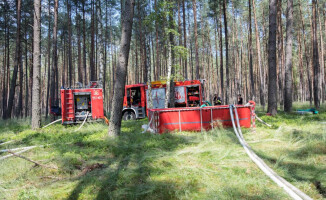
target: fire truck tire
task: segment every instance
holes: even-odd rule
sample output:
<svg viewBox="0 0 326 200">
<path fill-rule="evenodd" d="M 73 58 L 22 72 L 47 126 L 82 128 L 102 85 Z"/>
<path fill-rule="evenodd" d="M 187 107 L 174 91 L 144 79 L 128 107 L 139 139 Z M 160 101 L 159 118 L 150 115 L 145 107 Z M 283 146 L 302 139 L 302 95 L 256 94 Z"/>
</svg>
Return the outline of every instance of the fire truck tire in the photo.
<svg viewBox="0 0 326 200">
<path fill-rule="evenodd" d="M 135 113 L 132 111 L 128 111 L 124 112 L 123 116 L 123 120 L 129 121 L 130 120 L 135 120 L 136 118 Z"/>
</svg>

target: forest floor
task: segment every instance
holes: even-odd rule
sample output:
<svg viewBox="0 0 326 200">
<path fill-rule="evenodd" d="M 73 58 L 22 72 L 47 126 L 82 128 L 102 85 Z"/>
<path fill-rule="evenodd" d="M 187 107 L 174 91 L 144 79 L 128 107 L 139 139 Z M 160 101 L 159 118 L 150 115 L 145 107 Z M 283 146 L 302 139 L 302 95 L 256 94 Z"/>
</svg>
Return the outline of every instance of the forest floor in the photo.
<svg viewBox="0 0 326 200">
<path fill-rule="evenodd" d="M 264 174 L 249 158 L 239 143 L 232 129 L 215 129 L 211 131 L 201 133 L 179 132 L 159 135 L 147 133 L 141 133 L 141 125 L 149 122 L 145 120 L 123 122 L 121 136 L 113 138 L 107 136 L 108 127 L 102 123 L 88 124 L 76 133 L 77 126 L 63 126 L 59 124 L 35 131 L 30 130 L 29 122 L 20 120 L 0 121 L 0 141 L 14 141 L 0 146 L 0 149 L 15 148 L 36 145 L 43 145 L 21 154 L 46 166 L 58 167 L 58 169 L 36 166 L 32 163 L 17 157 L 11 157 L 0 161 L 0 199 L 290 199 L 288 195 Z M 243 129 L 245 139 L 256 153 L 273 169 L 280 175 L 314 199 L 321 199 L 326 198 L 326 110 L 324 105 L 319 114 L 311 115 L 285 114 L 281 112 L 275 117 L 266 116 L 262 113 L 256 112 L 266 122 L 272 124 L 272 129 L 257 122 L 256 130 Z M 309 106 L 295 104 L 296 108 Z M 0 152 L 0 157 L 9 154 Z"/>
</svg>

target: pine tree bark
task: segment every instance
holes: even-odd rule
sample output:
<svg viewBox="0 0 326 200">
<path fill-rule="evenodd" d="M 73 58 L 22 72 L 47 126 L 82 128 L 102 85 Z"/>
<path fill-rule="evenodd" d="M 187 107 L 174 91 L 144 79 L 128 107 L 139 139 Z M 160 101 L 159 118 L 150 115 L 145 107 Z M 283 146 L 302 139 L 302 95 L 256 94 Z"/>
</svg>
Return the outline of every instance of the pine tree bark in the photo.
<svg viewBox="0 0 326 200">
<path fill-rule="evenodd" d="M 3 68 L 4 74 L 3 78 L 3 82 L 2 101 L 2 118 L 5 119 L 6 119 L 7 100 L 7 83 L 8 85 L 7 78 L 7 60 L 10 60 L 6 58 L 8 57 L 9 59 L 9 51 L 8 49 L 10 48 L 9 43 L 9 30 L 7 12 L 4 12 L 4 23 L 5 27 L 4 34 L 5 41 L 4 48 L 4 53 Z M 4 7 L 7 8 L 7 6 Z"/>
<path fill-rule="evenodd" d="M 187 41 L 186 26 L 186 21 L 185 16 L 186 18 L 185 9 L 186 9 L 185 6 L 185 0 L 182 1 L 183 17 L 183 29 L 184 39 L 183 37 L 184 41 L 184 45 L 183 43 L 185 50 L 187 47 Z M 188 73 L 187 60 L 187 56 L 184 60 L 184 67 L 185 75 L 185 79 L 188 79 Z"/>
<path fill-rule="evenodd" d="M 312 99 L 313 95 L 312 88 L 312 84 L 310 68 L 310 54 L 308 49 L 308 45 L 306 44 L 305 29 L 303 18 L 301 7 L 301 5 L 300 0 L 299 1 L 299 8 L 301 21 L 302 31 L 304 45 L 305 53 L 306 67 L 308 83 L 309 91 L 309 97 L 310 105 L 312 105 Z"/>
<path fill-rule="evenodd" d="M 104 38 L 104 69 L 103 86 L 103 93 L 104 99 L 108 99 L 107 96 L 107 89 L 106 85 L 107 79 L 107 45 L 108 35 L 108 31 L 105 31 L 106 30 L 108 30 L 108 2 L 109 1 L 105 0 L 105 20 Z M 105 112 L 108 112 L 108 101 L 104 102 Z"/>
<path fill-rule="evenodd" d="M 66 2 L 67 6 L 68 24 L 68 75 L 69 81 L 68 79 L 69 87 L 72 87 L 72 77 L 73 73 L 72 58 L 72 50 L 71 46 L 72 40 L 71 35 L 72 37 L 71 22 L 71 8 L 70 1 L 67 0 Z"/>
<path fill-rule="evenodd" d="M 108 135 L 115 136 L 120 134 L 121 123 L 123 102 L 122 101 L 124 94 L 125 83 L 126 79 L 128 62 L 130 46 L 131 37 L 133 20 L 134 10 L 134 0 L 126 0 L 124 3 L 123 9 L 121 9 L 121 25 L 122 29 L 120 45 L 119 60 L 119 66 L 116 71 L 116 80 L 114 86 L 114 93 L 112 103 L 112 111 L 109 128 Z"/>
<path fill-rule="evenodd" d="M 25 29 L 25 33 L 24 35 L 25 45 L 25 76 L 25 114 L 24 112 L 25 119 L 28 115 L 29 107 L 28 103 L 29 101 L 29 93 L 28 70 L 28 48 L 27 31 L 27 22 L 26 20 L 24 25 Z"/>
<path fill-rule="evenodd" d="M 90 56 L 90 81 L 96 81 L 96 69 L 94 61 L 95 59 L 95 21 L 94 0 L 92 0 L 91 3 L 91 36 L 91 52 L 89 58 Z"/>
<path fill-rule="evenodd" d="M 283 75 L 283 64 L 284 66 L 283 57 L 283 33 L 282 14 L 282 0 L 278 0 L 277 5 L 277 49 L 277 60 L 278 66 L 277 70 L 278 86 L 277 101 L 280 102 L 281 105 L 283 105 L 283 98 L 284 90 L 283 86 L 284 82 Z"/>
<path fill-rule="evenodd" d="M 29 84 L 28 82 L 29 86 L 29 100 L 28 104 L 29 108 L 31 108 L 29 111 L 29 116 L 33 115 L 32 114 L 32 105 L 33 91 L 33 73 L 34 75 L 33 70 L 33 59 L 34 55 L 32 54 L 29 59 L 30 59 L 29 64 Z M 33 38 L 31 38 L 31 48 L 30 52 L 33 52 Z"/>
<path fill-rule="evenodd" d="M 158 32 L 158 20 L 155 20 L 155 42 L 156 58 L 155 66 L 156 68 L 155 79 L 158 79 L 160 73 L 159 72 L 161 68 L 160 62 L 159 59 L 159 49 Z M 158 12 L 157 4 L 157 0 L 155 0 L 154 5 L 155 12 Z M 136 52 L 137 54 L 137 51 Z"/>
<path fill-rule="evenodd" d="M 53 38 L 52 43 L 53 41 L 52 62 L 51 72 L 50 89 L 50 107 L 56 105 L 56 89 L 57 85 L 56 76 L 58 70 L 58 66 L 57 47 L 57 37 L 58 19 L 58 1 L 60 0 L 55 0 L 54 3 L 54 17 L 53 34 Z M 50 120 L 54 120 L 54 116 L 50 116 L 53 118 Z"/>
<path fill-rule="evenodd" d="M 251 0 L 248 1 L 249 13 L 249 17 L 248 21 L 249 25 L 249 36 L 248 40 L 249 52 L 249 62 L 250 80 L 250 100 L 254 100 L 255 95 L 254 86 L 253 63 L 252 59 L 253 59 L 252 41 L 252 34 L 251 11 Z"/>
<path fill-rule="evenodd" d="M 174 81 L 175 69 L 173 65 L 174 61 L 174 53 L 173 48 L 175 44 L 174 43 L 174 35 L 171 31 L 169 34 L 168 49 L 168 63 L 167 70 L 168 75 L 167 76 L 166 91 L 165 108 L 171 108 L 175 107 L 175 92 Z M 168 18 L 169 24 L 169 29 L 173 30 L 175 29 L 174 25 L 173 14 L 173 10 L 171 7 L 169 10 L 169 20 Z"/>
<path fill-rule="evenodd" d="M 200 70 L 199 65 L 199 59 L 198 46 L 198 42 L 197 25 L 197 15 L 196 4 L 196 0 L 192 0 L 193 6 L 194 23 L 194 29 L 195 45 L 195 52 L 196 68 L 196 79 L 200 79 L 199 68 Z"/>
<path fill-rule="evenodd" d="M 85 86 L 87 83 L 88 78 L 87 75 L 87 71 L 86 54 L 87 49 L 86 44 L 86 27 L 85 10 L 85 3 L 83 0 L 82 4 L 83 10 L 82 9 L 83 19 L 83 76 L 84 74 L 83 82 Z"/>
<path fill-rule="evenodd" d="M 322 69 L 323 73 L 322 72 L 323 79 L 323 102 L 325 101 L 326 97 L 326 72 L 325 74 L 326 66 L 326 56 L 325 58 L 326 52 L 324 55 L 324 64 L 325 65 L 321 66 L 323 70 Z M 323 7 L 323 11 L 324 25 L 324 33 L 326 33 L 326 2 Z M 324 48 L 326 51 L 325 47 L 325 43 L 324 46 Z M 323 32 L 321 29 L 321 33 Z"/>
<path fill-rule="evenodd" d="M 318 48 L 317 29 L 317 4 L 316 0 L 312 0 L 312 20 L 313 28 L 312 26 L 313 44 L 313 61 L 314 81 L 314 104 L 317 109 L 320 107 L 319 89 L 320 75 L 320 70 Z"/>
<path fill-rule="evenodd" d="M 224 25 L 224 29 L 225 41 L 225 45 L 226 53 L 225 51 L 226 59 L 226 82 L 225 99 L 225 104 L 228 104 L 229 98 L 230 81 L 229 74 L 229 64 L 228 47 L 228 32 L 227 19 L 226 10 L 227 4 L 226 0 L 223 0 L 223 7 Z"/>
<path fill-rule="evenodd" d="M 291 112 L 292 108 L 292 95 L 293 91 L 292 86 L 292 51 L 293 25 L 293 0 L 287 0 L 287 6 L 286 21 L 287 19 L 286 28 L 286 48 L 285 73 L 285 77 L 284 104 L 284 111 L 287 112 Z"/>
<path fill-rule="evenodd" d="M 219 29 L 218 34 L 219 38 L 220 54 L 220 90 L 221 94 L 220 92 L 219 96 L 220 94 L 223 99 L 224 91 L 224 78 L 223 55 L 223 45 L 222 28 L 222 13 L 219 20 L 218 19 L 219 25 Z M 221 10 L 222 12 L 222 9 Z"/>
<path fill-rule="evenodd" d="M 268 58 L 269 74 L 268 95 L 268 112 L 273 115 L 277 115 L 277 84 L 276 63 L 276 33 L 277 25 L 276 21 L 277 17 L 277 0 L 270 0 L 269 3 L 269 29 L 268 50 Z"/>
<path fill-rule="evenodd" d="M 33 86 L 32 107 L 32 129 L 36 130 L 34 129 L 40 128 L 41 122 L 40 92 L 41 88 L 40 89 L 41 61 L 41 54 L 40 50 L 41 36 L 41 30 L 40 32 L 41 24 L 41 0 L 34 0 L 34 15 L 33 36 Z"/>
<path fill-rule="evenodd" d="M 255 0 L 252 0 L 253 9 L 254 19 L 255 26 L 256 40 L 256 44 L 258 60 L 259 69 L 260 83 L 260 90 L 259 88 L 260 94 L 260 102 L 263 108 L 264 111 L 265 109 L 265 98 L 264 100 L 265 85 L 263 71 L 262 61 L 261 54 L 261 50 L 259 38 L 258 25 L 256 15 Z"/>
<path fill-rule="evenodd" d="M 103 35 L 104 35 L 102 19 L 102 13 L 101 8 L 100 1 L 97 1 L 97 17 L 99 28 L 98 26 L 99 30 L 97 31 L 99 31 L 98 35 L 99 41 L 98 47 L 100 56 L 99 65 L 100 65 L 99 76 L 99 80 L 103 82 L 104 82 L 104 61 L 104 50 L 103 43 L 104 45 Z"/>
<path fill-rule="evenodd" d="M 50 13 L 51 7 L 50 5 L 51 1 L 49 0 L 48 3 L 48 42 L 47 57 L 48 61 L 47 65 L 48 69 L 47 83 L 46 98 L 46 111 L 45 116 L 47 120 L 48 116 L 48 112 L 49 102 L 50 84 L 51 78 L 50 80 L 51 74 L 51 67 L 50 63 L 51 53 L 51 36 L 50 31 L 51 25 L 50 27 L 51 22 L 51 18 Z"/>
<path fill-rule="evenodd" d="M 300 100 L 303 102 L 305 100 L 304 91 L 305 82 L 304 77 L 303 64 L 303 60 L 302 49 L 301 34 L 299 30 L 297 35 L 298 39 L 298 48 L 299 64 L 300 79 L 299 83 L 300 87 Z"/>
<path fill-rule="evenodd" d="M 21 13 L 21 0 L 17 0 L 17 23 L 16 40 L 16 44 L 15 57 L 13 75 L 11 80 L 10 89 L 8 103 L 7 111 L 6 114 L 6 118 L 10 118 L 11 116 L 15 93 L 16 87 L 17 76 L 18 70 L 21 66 L 21 44 L 20 39 L 21 35 L 20 33 Z"/>
<path fill-rule="evenodd" d="M 320 99 L 324 104 L 325 96 L 325 78 L 324 80 L 325 74 L 325 64 L 324 55 L 325 55 L 324 51 L 325 47 L 323 34 L 322 27 L 322 20 L 319 13 L 318 0 L 317 2 L 317 13 L 319 21 L 319 26 L 320 46 L 320 83 Z M 326 7 L 326 2 L 325 5 Z"/>
<path fill-rule="evenodd" d="M 81 17 L 79 13 L 78 12 L 78 6 L 76 6 L 76 18 L 77 40 L 77 47 L 78 67 L 78 81 L 79 83 L 83 83 L 83 76 L 84 78 L 83 71 L 84 73 L 83 68 L 82 56 L 81 49 L 81 25 L 80 20 L 81 22 Z"/>
<path fill-rule="evenodd" d="M 215 18 L 214 23 L 215 21 L 214 33 L 215 47 L 215 51 L 216 63 L 215 61 L 216 69 L 216 93 L 213 94 L 219 94 L 220 88 L 218 80 L 219 75 L 218 60 L 218 49 L 219 47 L 218 42 L 218 38 L 217 34 L 218 30 L 218 22 L 217 15 L 215 12 Z"/>
</svg>

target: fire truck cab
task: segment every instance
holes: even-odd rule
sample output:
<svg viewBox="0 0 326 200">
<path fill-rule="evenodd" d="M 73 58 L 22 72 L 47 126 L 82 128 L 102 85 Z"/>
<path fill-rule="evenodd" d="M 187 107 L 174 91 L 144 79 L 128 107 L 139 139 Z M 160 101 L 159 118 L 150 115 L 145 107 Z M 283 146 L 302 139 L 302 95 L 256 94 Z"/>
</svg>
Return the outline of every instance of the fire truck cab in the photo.
<svg viewBox="0 0 326 200">
<path fill-rule="evenodd" d="M 147 107 L 149 98 L 148 95 L 148 86 L 145 84 L 136 84 L 132 85 L 125 85 L 125 93 L 123 103 L 123 113 L 122 115 L 124 120 L 131 120 L 135 119 L 144 118 L 147 116 Z M 175 81 L 175 107 L 197 107 L 203 104 L 204 99 L 204 84 L 205 80 L 189 80 L 185 81 Z M 166 81 L 156 81 L 151 83 L 151 92 L 153 107 L 155 109 L 160 108 L 164 108 L 166 93 Z"/>
</svg>

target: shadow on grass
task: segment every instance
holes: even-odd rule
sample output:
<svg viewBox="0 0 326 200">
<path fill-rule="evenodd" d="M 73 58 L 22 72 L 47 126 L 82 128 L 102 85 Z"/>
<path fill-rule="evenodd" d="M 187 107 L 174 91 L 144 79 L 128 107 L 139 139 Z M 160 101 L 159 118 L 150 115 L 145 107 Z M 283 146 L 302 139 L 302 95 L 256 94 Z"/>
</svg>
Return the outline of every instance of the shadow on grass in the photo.
<svg viewBox="0 0 326 200">
<path fill-rule="evenodd" d="M 325 166 L 319 166 L 308 164 L 303 164 L 298 162 L 292 161 L 286 161 L 278 160 L 278 159 L 267 155 L 261 152 L 256 152 L 257 155 L 263 159 L 266 160 L 272 164 L 276 165 L 279 169 L 280 167 L 284 173 L 284 178 L 289 181 L 295 181 L 313 183 L 320 194 L 325 198 L 326 198 L 326 190 L 325 186 L 326 182 L 326 178 L 325 174 L 326 168 Z M 289 152 L 288 154 L 293 154 L 293 152 Z"/>
<path fill-rule="evenodd" d="M 163 172 L 161 168 L 153 164 L 158 158 L 162 157 L 162 152 L 166 153 L 175 151 L 177 147 L 187 143 L 185 139 L 177 135 L 167 134 L 162 135 L 140 134 L 140 125 L 135 125 L 128 122 L 123 125 L 127 127 L 127 131 L 122 131 L 121 135 L 115 138 L 110 138 L 106 141 L 102 141 L 107 145 L 107 155 L 104 155 L 105 159 L 103 163 L 105 167 L 102 169 L 95 170 L 77 178 L 79 181 L 77 185 L 71 193 L 68 199 L 75 199 L 82 198 L 85 188 L 96 188 L 93 192 L 93 196 L 96 192 L 96 199 L 175 199 L 178 188 L 175 182 L 163 180 L 153 180 L 150 175 L 157 175 Z"/>
</svg>

